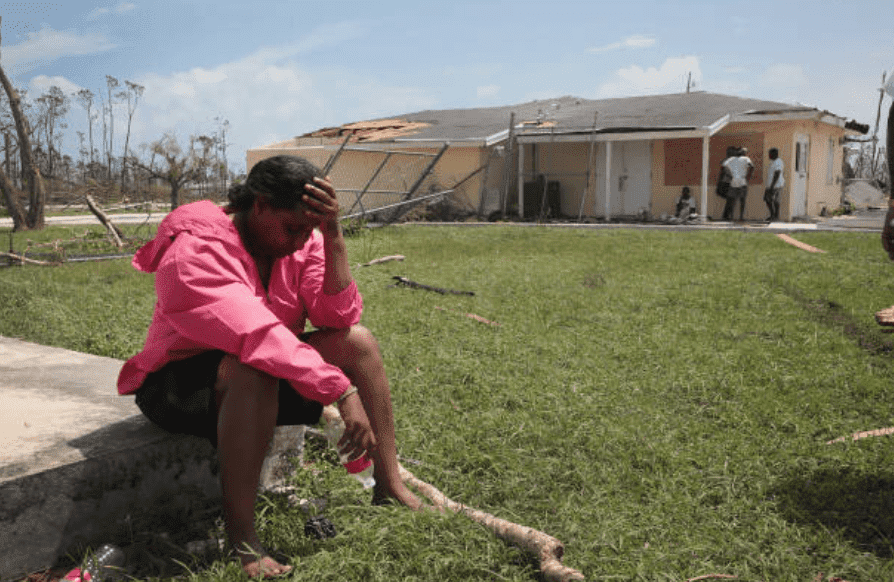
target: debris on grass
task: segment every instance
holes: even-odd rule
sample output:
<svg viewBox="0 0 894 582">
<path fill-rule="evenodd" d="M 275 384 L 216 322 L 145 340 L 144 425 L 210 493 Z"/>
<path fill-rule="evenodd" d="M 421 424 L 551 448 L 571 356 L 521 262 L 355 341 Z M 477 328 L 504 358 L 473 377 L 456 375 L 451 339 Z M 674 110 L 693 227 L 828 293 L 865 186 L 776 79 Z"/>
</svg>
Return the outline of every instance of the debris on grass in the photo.
<svg viewBox="0 0 894 582">
<path fill-rule="evenodd" d="M 839 437 L 829 441 L 825 444 L 832 444 L 849 440 L 856 441 L 865 438 L 890 435 L 894 433 L 894 426 L 885 428 L 867 431 L 856 432 L 851 435 Z"/>
<path fill-rule="evenodd" d="M 449 294 L 475 296 L 473 291 L 461 291 L 421 284 L 401 276 L 394 276 L 393 279 L 397 280 L 397 285 L 401 285 L 413 288 L 427 290 L 443 294 Z"/>
<path fill-rule="evenodd" d="M 447 509 L 456 513 L 460 513 L 491 530 L 496 536 L 533 554 L 539 558 L 539 568 L 544 580 L 551 582 L 566 582 L 586 579 L 581 572 L 561 563 L 565 548 L 561 541 L 538 530 L 510 522 L 469 506 L 451 500 L 433 486 L 419 479 L 401 465 L 400 468 L 401 477 L 403 481 L 423 494 L 439 509 Z"/>
<path fill-rule="evenodd" d="M 814 253 L 825 253 L 826 251 L 817 248 L 797 240 L 790 236 L 782 233 L 780 233 L 776 236 L 785 242 L 786 242 L 796 247 L 809 252 Z"/>
<path fill-rule="evenodd" d="M 874 314 L 877 323 L 881 326 L 890 327 L 894 327 L 894 305 L 885 309 L 879 311 Z"/>
<path fill-rule="evenodd" d="M 441 307 L 439 306 L 435 306 L 435 309 L 447 312 L 454 313 L 465 316 L 480 322 L 494 326 L 500 326 L 500 324 L 473 313 L 466 313 Z"/>
<path fill-rule="evenodd" d="M 390 255 L 374 259 L 364 264 L 359 264 L 358 267 L 364 267 L 371 266 L 387 262 L 394 261 L 403 261 L 406 257 L 402 255 Z"/>
</svg>

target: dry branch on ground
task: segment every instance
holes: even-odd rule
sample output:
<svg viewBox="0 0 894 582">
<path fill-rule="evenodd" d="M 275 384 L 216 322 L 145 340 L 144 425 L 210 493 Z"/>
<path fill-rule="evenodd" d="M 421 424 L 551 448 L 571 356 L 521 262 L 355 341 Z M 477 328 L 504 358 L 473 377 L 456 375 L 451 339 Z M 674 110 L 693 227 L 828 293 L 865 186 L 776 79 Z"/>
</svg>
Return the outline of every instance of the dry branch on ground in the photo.
<svg viewBox="0 0 894 582">
<path fill-rule="evenodd" d="M 400 470 L 403 481 L 423 494 L 438 508 L 443 508 L 466 516 L 489 529 L 498 537 L 531 553 L 538 557 L 540 570 L 544 579 L 550 582 L 565 582 L 585 579 L 581 572 L 561 563 L 564 552 L 564 546 L 561 541 L 538 530 L 510 522 L 466 505 L 451 500 L 435 487 L 421 480 L 401 465 Z"/>
<path fill-rule="evenodd" d="M 857 432 L 850 435 L 841 437 L 829 441 L 825 444 L 831 444 L 839 442 L 844 442 L 848 440 L 856 441 L 864 438 L 889 435 L 894 434 L 894 427 L 889 427 L 875 430 Z"/>
<path fill-rule="evenodd" d="M 786 242 L 796 247 L 809 252 L 816 253 L 825 253 L 826 251 L 817 248 L 797 240 L 788 235 L 780 233 L 777 237 Z"/>
</svg>

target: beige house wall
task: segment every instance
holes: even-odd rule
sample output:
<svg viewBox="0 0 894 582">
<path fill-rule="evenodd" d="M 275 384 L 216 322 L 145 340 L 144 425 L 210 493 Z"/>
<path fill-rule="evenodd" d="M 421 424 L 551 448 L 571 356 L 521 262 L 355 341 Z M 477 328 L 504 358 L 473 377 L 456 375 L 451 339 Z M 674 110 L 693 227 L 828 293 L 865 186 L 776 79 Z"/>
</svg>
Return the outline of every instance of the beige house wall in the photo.
<svg viewBox="0 0 894 582">
<path fill-rule="evenodd" d="M 595 172 L 591 172 L 589 190 L 587 186 L 586 172 L 590 149 L 589 143 L 573 142 L 524 144 L 523 179 L 527 183 L 536 180 L 538 175 L 544 175 L 547 180 L 559 182 L 562 215 L 577 217 L 582 196 L 587 189 L 584 215 L 591 216 L 594 210 L 593 205 L 595 186 Z M 592 163 L 595 167 L 598 144 L 593 145 Z M 512 202 L 517 203 L 517 189 L 512 192 Z"/>
<path fill-rule="evenodd" d="M 749 184 L 745 210 L 745 219 L 760 220 L 767 218 L 768 211 L 762 197 L 766 186 L 766 169 L 770 164 L 768 153 L 770 148 L 776 147 L 783 162 L 785 183 L 781 197 L 780 219 L 792 220 L 791 196 L 792 174 L 794 170 L 795 141 L 797 133 L 810 136 L 810 143 L 807 191 L 807 213 L 815 217 L 825 208 L 829 210 L 839 207 L 842 189 L 842 172 L 843 150 L 841 143 L 845 130 L 836 126 L 811 120 L 798 120 L 751 123 L 732 123 L 716 135 L 721 136 L 745 135 L 758 133 L 763 135 L 763 152 L 749 151 L 749 157 L 762 156 L 760 184 Z M 656 140 L 652 158 L 653 178 L 652 214 L 657 217 L 663 214 L 674 215 L 675 203 L 681 192 L 681 186 L 666 186 L 664 169 L 666 140 Z M 715 194 L 715 188 L 720 167 L 709 167 L 708 174 L 709 178 L 707 216 L 717 219 L 721 217 L 725 201 Z M 701 182 L 689 185 L 700 211 Z M 829 159 L 830 140 L 832 140 L 831 163 Z M 734 216 L 739 216 L 737 207 Z"/>
</svg>

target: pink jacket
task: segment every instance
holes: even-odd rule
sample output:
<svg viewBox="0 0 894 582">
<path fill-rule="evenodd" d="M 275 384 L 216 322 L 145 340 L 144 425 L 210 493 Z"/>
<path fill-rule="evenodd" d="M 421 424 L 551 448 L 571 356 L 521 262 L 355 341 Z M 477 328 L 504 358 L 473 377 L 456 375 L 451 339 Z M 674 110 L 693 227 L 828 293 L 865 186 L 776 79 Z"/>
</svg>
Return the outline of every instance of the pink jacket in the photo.
<svg viewBox="0 0 894 582">
<path fill-rule="evenodd" d="M 201 201 L 179 207 L 161 222 L 155 238 L 137 252 L 131 264 L 140 271 L 154 273 L 157 301 L 143 350 L 124 364 L 118 379 L 118 394 L 131 394 L 141 386 L 148 373 L 159 369 L 169 362 L 214 349 L 238 356 L 240 361 L 275 377 L 286 379 L 304 397 L 326 404 L 332 403 L 351 385 L 340 369 L 325 362 L 312 347 L 298 339 L 308 319 L 316 327 L 346 328 L 359 322 L 362 310 L 362 300 L 355 282 L 335 296 L 322 293 L 324 258 L 322 235 L 316 230 L 303 248 L 274 264 L 266 293 L 254 262 L 247 252 L 233 223 L 222 210 L 210 201 Z"/>
</svg>

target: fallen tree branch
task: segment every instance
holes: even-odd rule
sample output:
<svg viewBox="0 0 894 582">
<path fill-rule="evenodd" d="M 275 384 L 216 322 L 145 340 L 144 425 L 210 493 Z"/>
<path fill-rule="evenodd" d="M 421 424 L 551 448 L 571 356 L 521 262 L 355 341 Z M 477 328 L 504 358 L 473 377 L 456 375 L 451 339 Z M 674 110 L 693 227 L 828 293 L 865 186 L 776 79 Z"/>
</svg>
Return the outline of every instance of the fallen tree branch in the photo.
<svg viewBox="0 0 894 582">
<path fill-rule="evenodd" d="M 26 264 L 30 264 L 42 266 L 57 266 L 62 263 L 56 262 L 51 262 L 41 261 L 33 259 L 28 258 L 22 255 L 17 255 L 13 253 L 4 252 L 0 252 L 0 257 L 6 258 Z"/>
<path fill-rule="evenodd" d="M 402 255 L 390 255 L 374 259 L 364 264 L 359 264 L 358 267 L 365 267 L 383 263 L 391 261 L 402 261 L 406 258 Z"/>
<path fill-rule="evenodd" d="M 561 563 L 564 552 L 564 546 L 561 541 L 540 531 L 507 521 L 487 513 L 454 501 L 447 497 L 435 487 L 419 479 L 400 464 L 399 468 L 401 479 L 408 485 L 414 488 L 424 495 L 439 509 L 447 509 L 456 513 L 460 513 L 491 530 L 498 537 L 536 555 L 539 559 L 541 573 L 547 582 L 566 582 L 585 579 L 582 573 Z M 328 421 L 341 415 L 333 404 L 323 408 L 322 416 Z M 305 435 L 325 438 L 315 429 L 307 428 Z"/>
<path fill-rule="evenodd" d="M 809 252 L 814 253 L 825 253 L 826 251 L 817 248 L 797 240 L 788 235 L 782 233 L 778 233 L 777 237 L 786 242 L 796 247 Z"/>
<path fill-rule="evenodd" d="M 875 430 L 856 432 L 851 435 L 839 437 L 829 441 L 825 444 L 833 444 L 839 442 L 844 442 L 848 440 L 852 440 L 854 441 L 869 437 L 884 436 L 894 434 L 894 427 L 890 427 Z"/>
<path fill-rule="evenodd" d="M 585 579 L 581 572 L 562 564 L 561 559 L 564 553 L 564 546 L 561 541 L 540 531 L 510 522 L 452 500 L 447 497 L 435 487 L 419 479 L 401 465 L 400 472 L 403 481 L 423 494 L 438 508 L 445 508 L 456 513 L 460 513 L 491 530 L 498 537 L 536 555 L 539 559 L 540 570 L 544 579 L 550 582 L 563 582 Z"/>
<path fill-rule="evenodd" d="M 435 306 L 435 309 L 448 312 L 454 313 L 468 317 L 480 322 L 494 326 L 500 326 L 500 324 L 473 313 L 464 313 L 459 311 L 453 310 L 438 306 Z"/>
<path fill-rule="evenodd" d="M 450 294 L 474 296 L 474 292 L 468 291 L 460 291 L 426 285 L 415 282 L 401 276 L 394 276 L 393 278 L 401 285 L 403 285 L 414 288 L 432 291 L 442 294 Z"/>
<path fill-rule="evenodd" d="M 122 248 L 123 244 L 122 240 L 124 237 L 123 233 L 99 207 L 90 195 L 88 193 L 85 197 L 87 205 L 90 210 L 105 227 L 113 241 L 118 248 Z"/>
</svg>

